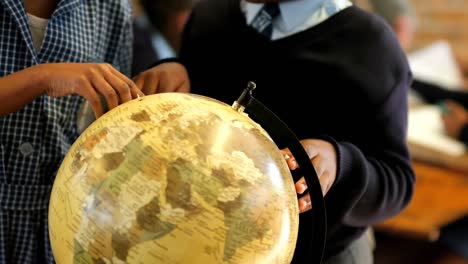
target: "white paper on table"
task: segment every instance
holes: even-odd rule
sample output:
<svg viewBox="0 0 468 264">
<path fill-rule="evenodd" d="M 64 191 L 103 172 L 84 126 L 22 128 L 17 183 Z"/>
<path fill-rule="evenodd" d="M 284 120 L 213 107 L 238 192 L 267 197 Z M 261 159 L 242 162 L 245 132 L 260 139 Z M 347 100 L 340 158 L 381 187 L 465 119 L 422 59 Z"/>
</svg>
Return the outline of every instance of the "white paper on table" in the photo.
<svg viewBox="0 0 468 264">
<path fill-rule="evenodd" d="M 421 145 L 452 156 L 460 156 L 466 154 L 466 148 L 464 144 L 446 135 L 443 127 L 443 123 L 441 119 L 441 113 L 439 109 L 436 105 L 425 105 L 413 108 L 410 108 L 409 112 L 408 127 L 408 141 Z"/>
<path fill-rule="evenodd" d="M 415 78 L 436 84 L 447 88 L 448 89 L 460 89 L 464 84 L 464 80 L 463 75 L 457 62 L 450 44 L 444 40 L 440 40 L 424 48 L 415 51 L 408 54 L 409 64 Z"/>
</svg>

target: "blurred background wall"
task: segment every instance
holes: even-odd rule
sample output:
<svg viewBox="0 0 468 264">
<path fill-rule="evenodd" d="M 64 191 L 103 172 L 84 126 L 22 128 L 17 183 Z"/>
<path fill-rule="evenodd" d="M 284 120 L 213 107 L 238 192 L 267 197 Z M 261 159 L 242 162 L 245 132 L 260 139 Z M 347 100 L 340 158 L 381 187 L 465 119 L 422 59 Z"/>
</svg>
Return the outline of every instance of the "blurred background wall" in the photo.
<svg viewBox="0 0 468 264">
<path fill-rule="evenodd" d="M 413 48 L 417 48 L 423 46 L 440 39 L 445 39 L 449 41 L 457 57 L 463 66 L 468 64 L 468 0 L 411 0 L 415 8 L 416 14 L 418 18 L 418 26 L 413 44 Z"/>
<path fill-rule="evenodd" d="M 418 49 L 438 40 L 443 39 L 447 40 L 452 45 L 455 55 L 459 60 L 460 64 L 464 66 L 468 64 L 468 0 L 410 0 L 414 8 L 418 22 L 416 32 L 411 49 Z M 370 9 L 367 0 L 356 0 L 356 3 L 366 9 Z"/>
</svg>

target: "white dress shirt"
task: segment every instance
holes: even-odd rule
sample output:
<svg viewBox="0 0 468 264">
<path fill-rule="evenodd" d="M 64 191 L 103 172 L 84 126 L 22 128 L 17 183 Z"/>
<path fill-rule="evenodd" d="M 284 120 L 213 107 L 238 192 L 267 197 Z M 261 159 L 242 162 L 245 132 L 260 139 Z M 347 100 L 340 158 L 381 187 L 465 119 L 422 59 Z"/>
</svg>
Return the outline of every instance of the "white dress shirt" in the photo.
<svg viewBox="0 0 468 264">
<path fill-rule="evenodd" d="M 287 1 L 279 2 L 280 13 L 273 21 L 273 27 L 272 40 L 283 38 L 312 27 L 324 21 L 338 12 L 352 5 L 352 3 L 348 0 L 296 0 L 292 1 Z M 245 15 L 247 24 L 251 24 L 253 20 L 264 4 L 250 3 L 244 0 L 241 0 L 241 10 Z"/>
</svg>

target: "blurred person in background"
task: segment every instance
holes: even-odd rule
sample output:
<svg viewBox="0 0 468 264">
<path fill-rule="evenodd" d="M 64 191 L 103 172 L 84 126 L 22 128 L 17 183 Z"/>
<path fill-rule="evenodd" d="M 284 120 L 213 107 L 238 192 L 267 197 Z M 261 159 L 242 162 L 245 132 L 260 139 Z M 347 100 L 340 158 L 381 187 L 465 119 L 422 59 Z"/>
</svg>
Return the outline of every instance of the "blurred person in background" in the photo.
<svg viewBox="0 0 468 264">
<path fill-rule="evenodd" d="M 458 101 L 451 99 L 445 99 L 443 102 L 443 109 L 441 117 L 444 125 L 445 131 L 449 136 L 462 142 L 468 147 L 468 92 L 458 92 Z M 468 215 L 465 215 L 464 217 L 450 224 L 445 226 L 441 229 L 441 233 L 439 241 L 443 246 L 447 247 L 468 260 Z"/>
<path fill-rule="evenodd" d="M 192 7 L 194 1 L 190 0 L 140 0 L 142 7 L 153 27 L 161 33 L 175 53 L 176 55 L 180 48 L 181 36 L 186 23 L 191 11 Z"/>
<path fill-rule="evenodd" d="M 408 50 L 411 46 L 415 31 L 416 27 L 416 18 L 414 10 L 411 4 L 408 0 L 368 0 L 369 3 L 373 11 L 385 19 L 387 22 L 393 29 L 399 41 L 401 46 L 404 50 Z M 359 0 L 354 2 L 360 2 Z"/>
<path fill-rule="evenodd" d="M 425 103 L 434 104 L 438 104 L 441 108 L 441 118 L 444 126 L 445 132 L 449 136 L 462 142 L 468 147 L 468 92 L 462 88 L 452 90 L 430 83 L 418 80 L 414 80 L 412 86 L 412 90 L 416 92 L 422 99 Z M 442 228 L 439 241 L 441 245 L 447 247 L 468 260 L 468 216 L 465 216 L 460 219 Z"/>
<path fill-rule="evenodd" d="M 151 26 L 147 19 L 139 1 L 140 0 L 132 0 L 133 10 L 133 42 L 132 47 L 133 51 L 132 66 L 132 71 L 131 76 L 134 76 L 146 69 L 152 65 L 158 60 L 158 56 L 156 53 L 156 49 L 152 43 L 152 37 L 153 31 Z"/>
<path fill-rule="evenodd" d="M 433 104 L 441 104 L 443 108 L 441 116 L 446 134 L 453 138 L 462 142 L 468 147 L 468 92 L 463 89 L 450 90 L 445 87 L 423 81 L 415 78 L 412 84 L 411 90 L 417 93 L 425 102 Z M 414 10 L 407 0 L 369 0 L 375 12 L 382 16 L 393 28 L 402 47 L 406 50 L 410 49 L 416 27 L 416 19 Z M 468 216 L 466 216 L 442 228 L 439 241 L 441 245 L 450 249 L 468 260 Z M 461 64 L 460 67 L 465 74 L 468 73 L 468 66 Z"/>
<path fill-rule="evenodd" d="M 191 11 L 194 0 L 132 0 L 135 7 L 134 32 L 134 41 L 133 75 L 135 75 L 153 64 L 159 60 L 171 58 L 175 58 L 178 53 L 180 45 L 182 33 L 186 22 Z"/>
<path fill-rule="evenodd" d="M 372 10 L 384 18 L 393 29 L 403 49 L 407 51 L 412 48 L 412 44 L 417 28 L 418 21 L 415 9 L 409 0 L 367 0 Z M 457 57 L 457 61 L 461 64 L 459 66 L 463 74 L 468 76 L 468 63 L 460 57 Z M 354 0 L 357 5 L 361 4 L 365 0 Z"/>
</svg>

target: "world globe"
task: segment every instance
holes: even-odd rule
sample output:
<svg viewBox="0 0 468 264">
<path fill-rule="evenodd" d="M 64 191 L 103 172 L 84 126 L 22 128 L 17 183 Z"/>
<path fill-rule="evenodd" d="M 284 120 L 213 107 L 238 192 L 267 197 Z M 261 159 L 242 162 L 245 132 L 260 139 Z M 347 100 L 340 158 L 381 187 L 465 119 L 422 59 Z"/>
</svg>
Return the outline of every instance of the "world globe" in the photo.
<svg viewBox="0 0 468 264">
<path fill-rule="evenodd" d="M 299 215 L 297 198 L 291 173 L 282 154 L 267 132 L 246 114 L 238 112 L 230 106 L 214 99 L 194 94 L 174 93 L 162 93 L 133 100 L 113 109 L 92 123 L 74 143 L 62 162 L 54 183 L 49 206 L 49 234 L 56 263 L 269 263 L 290 263 L 293 257 L 298 235 Z"/>
</svg>

